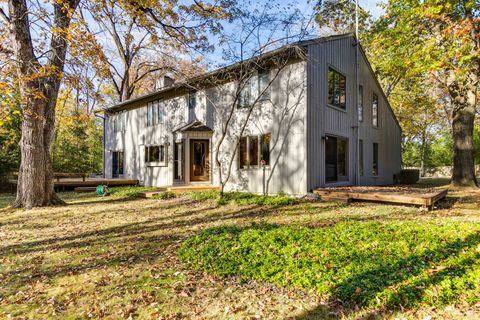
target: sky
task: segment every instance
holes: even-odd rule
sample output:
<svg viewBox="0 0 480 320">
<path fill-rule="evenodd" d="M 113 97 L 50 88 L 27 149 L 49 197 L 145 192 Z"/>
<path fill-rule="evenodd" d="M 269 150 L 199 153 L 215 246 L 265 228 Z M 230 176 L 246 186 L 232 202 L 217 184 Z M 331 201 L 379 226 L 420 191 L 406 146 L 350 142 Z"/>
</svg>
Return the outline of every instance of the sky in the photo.
<svg viewBox="0 0 480 320">
<path fill-rule="evenodd" d="M 295 10 L 299 10 L 304 17 L 312 17 L 315 0 L 265 0 L 253 1 L 246 0 L 243 2 L 239 2 L 239 4 L 246 6 L 251 10 L 262 10 L 267 4 L 267 3 L 271 5 L 276 4 L 281 11 L 288 10 L 288 12 L 292 12 Z M 218 42 L 218 38 L 210 35 L 209 38 L 211 43 L 215 46 L 215 51 L 208 53 L 203 53 L 202 55 L 210 70 L 230 64 L 239 60 L 238 59 L 226 58 L 224 53 L 225 45 L 219 44 Z M 374 18 L 376 18 L 384 13 L 383 9 L 378 6 L 384 1 L 380 0 L 359 0 L 359 5 L 363 8 L 371 13 Z M 223 23 L 225 33 L 230 34 L 233 40 L 236 37 L 241 38 L 245 35 L 241 32 L 244 25 L 237 26 L 239 25 Z M 279 30 L 277 38 L 282 38 L 285 34 L 285 32 Z M 233 56 L 238 56 L 240 55 L 237 51 Z M 230 54 L 234 49 L 228 48 Z M 263 33 L 267 34 L 270 32 L 264 30 Z M 229 43 L 234 46 L 234 40 Z M 311 24 L 315 27 L 315 22 Z M 274 12 L 275 8 L 270 11 Z M 329 0 L 332 1 L 339 1 L 337 0 Z M 256 45 L 255 49 L 259 47 Z"/>
</svg>

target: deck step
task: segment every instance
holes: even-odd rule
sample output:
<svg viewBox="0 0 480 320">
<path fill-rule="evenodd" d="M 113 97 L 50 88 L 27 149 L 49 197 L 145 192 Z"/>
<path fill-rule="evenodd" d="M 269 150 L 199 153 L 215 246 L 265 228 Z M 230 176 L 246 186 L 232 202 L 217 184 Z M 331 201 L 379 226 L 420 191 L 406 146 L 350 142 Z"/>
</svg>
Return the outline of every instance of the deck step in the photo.
<svg viewBox="0 0 480 320">
<path fill-rule="evenodd" d="M 143 192 L 139 194 L 139 197 L 144 198 L 153 198 L 154 196 L 166 191 L 168 190 L 166 188 L 162 188 L 153 191 Z"/>
<path fill-rule="evenodd" d="M 74 192 L 81 193 L 94 192 L 96 191 L 96 187 L 75 187 L 74 190 Z"/>
</svg>

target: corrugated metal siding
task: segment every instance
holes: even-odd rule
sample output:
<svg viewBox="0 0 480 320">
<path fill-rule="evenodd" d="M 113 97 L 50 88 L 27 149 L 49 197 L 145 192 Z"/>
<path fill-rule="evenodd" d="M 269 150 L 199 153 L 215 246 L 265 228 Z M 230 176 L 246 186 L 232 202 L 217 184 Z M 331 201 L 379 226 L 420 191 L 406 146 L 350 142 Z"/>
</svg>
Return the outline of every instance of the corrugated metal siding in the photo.
<svg viewBox="0 0 480 320">
<path fill-rule="evenodd" d="M 309 190 L 317 187 L 334 185 L 325 183 L 325 143 L 321 138 L 326 135 L 331 135 L 347 138 L 349 142 L 348 158 L 349 162 L 349 181 L 338 183 L 338 185 L 349 184 L 357 184 L 357 155 L 358 133 L 364 141 L 364 176 L 360 178 L 360 184 L 370 185 L 377 184 L 388 184 L 393 182 L 393 174 L 400 170 L 401 162 L 401 132 L 392 115 L 387 109 L 387 105 L 376 82 L 365 61 L 361 59 L 361 70 L 359 82 L 364 88 L 364 122 L 360 123 L 357 134 L 357 96 L 355 54 L 355 40 L 352 36 L 340 39 L 313 44 L 308 47 L 308 64 L 307 69 L 308 87 L 307 110 L 307 186 Z M 345 75 L 347 83 L 346 111 L 333 108 L 327 105 L 327 94 L 328 86 L 327 73 L 330 66 Z M 379 129 L 373 128 L 371 124 L 371 103 L 372 91 L 376 92 L 379 98 Z M 379 143 L 379 178 L 371 178 L 372 145 L 373 141 Z"/>
</svg>

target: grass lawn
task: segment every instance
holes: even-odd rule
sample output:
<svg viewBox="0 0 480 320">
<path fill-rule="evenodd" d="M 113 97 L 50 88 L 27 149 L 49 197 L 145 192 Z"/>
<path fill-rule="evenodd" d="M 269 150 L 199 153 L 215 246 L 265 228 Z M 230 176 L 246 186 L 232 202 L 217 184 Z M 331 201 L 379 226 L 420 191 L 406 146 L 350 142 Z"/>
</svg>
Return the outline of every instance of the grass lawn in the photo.
<svg viewBox="0 0 480 320">
<path fill-rule="evenodd" d="M 89 318 L 200 319 L 247 319 L 400 318 L 432 318 L 459 319 L 480 317 L 480 191 L 452 192 L 436 211 L 424 212 L 414 207 L 361 203 L 342 205 L 331 203 L 292 201 L 288 197 L 268 198 L 230 195 L 226 202 L 212 199 L 212 194 L 183 195 L 173 198 L 166 194 L 156 199 L 136 199 L 137 188 L 118 188 L 110 197 L 100 198 L 90 194 L 60 193 L 68 205 L 25 212 L 8 208 L 13 196 L 0 194 L 0 318 Z M 430 180 L 421 183 L 426 186 L 443 182 Z"/>
</svg>

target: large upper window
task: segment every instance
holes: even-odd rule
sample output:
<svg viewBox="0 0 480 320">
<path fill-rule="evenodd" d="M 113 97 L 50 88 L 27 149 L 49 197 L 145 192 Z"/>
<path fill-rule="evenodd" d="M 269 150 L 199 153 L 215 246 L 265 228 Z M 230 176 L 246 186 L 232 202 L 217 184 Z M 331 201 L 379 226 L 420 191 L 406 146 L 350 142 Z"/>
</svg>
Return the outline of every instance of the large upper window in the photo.
<svg viewBox="0 0 480 320">
<path fill-rule="evenodd" d="M 342 109 L 346 109 L 346 77 L 332 68 L 328 68 L 328 104 Z"/>
<path fill-rule="evenodd" d="M 149 102 L 147 105 L 147 126 L 155 126 L 161 123 L 164 123 L 166 116 L 166 105 L 165 101 L 161 100 L 155 100 L 157 101 Z"/>
<path fill-rule="evenodd" d="M 248 107 L 253 105 L 257 101 L 262 101 L 270 99 L 269 81 L 269 69 L 265 70 L 260 70 L 255 74 L 251 75 L 248 79 L 244 81 L 241 85 L 238 102 L 239 107 Z"/>
<path fill-rule="evenodd" d="M 361 85 L 359 85 L 358 90 L 358 119 L 361 123 L 363 120 L 364 100 L 363 86 Z"/>
<path fill-rule="evenodd" d="M 158 146 L 145 146 L 145 161 L 147 164 L 154 165 L 165 165 L 166 163 L 166 150 L 165 145 L 160 145 Z"/>
<path fill-rule="evenodd" d="M 373 127 L 378 127 L 378 97 L 374 92 L 372 100 L 372 123 Z"/>
<path fill-rule="evenodd" d="M 241 137 L 240 140 L 239 156 L 240 168 L 245 169 L 251 167 L 257 167 L 260 165 L 270 165 L 270 144 L 271 134 L 264 134 L 259 136 L 255 136 Z"/>
</svg>

